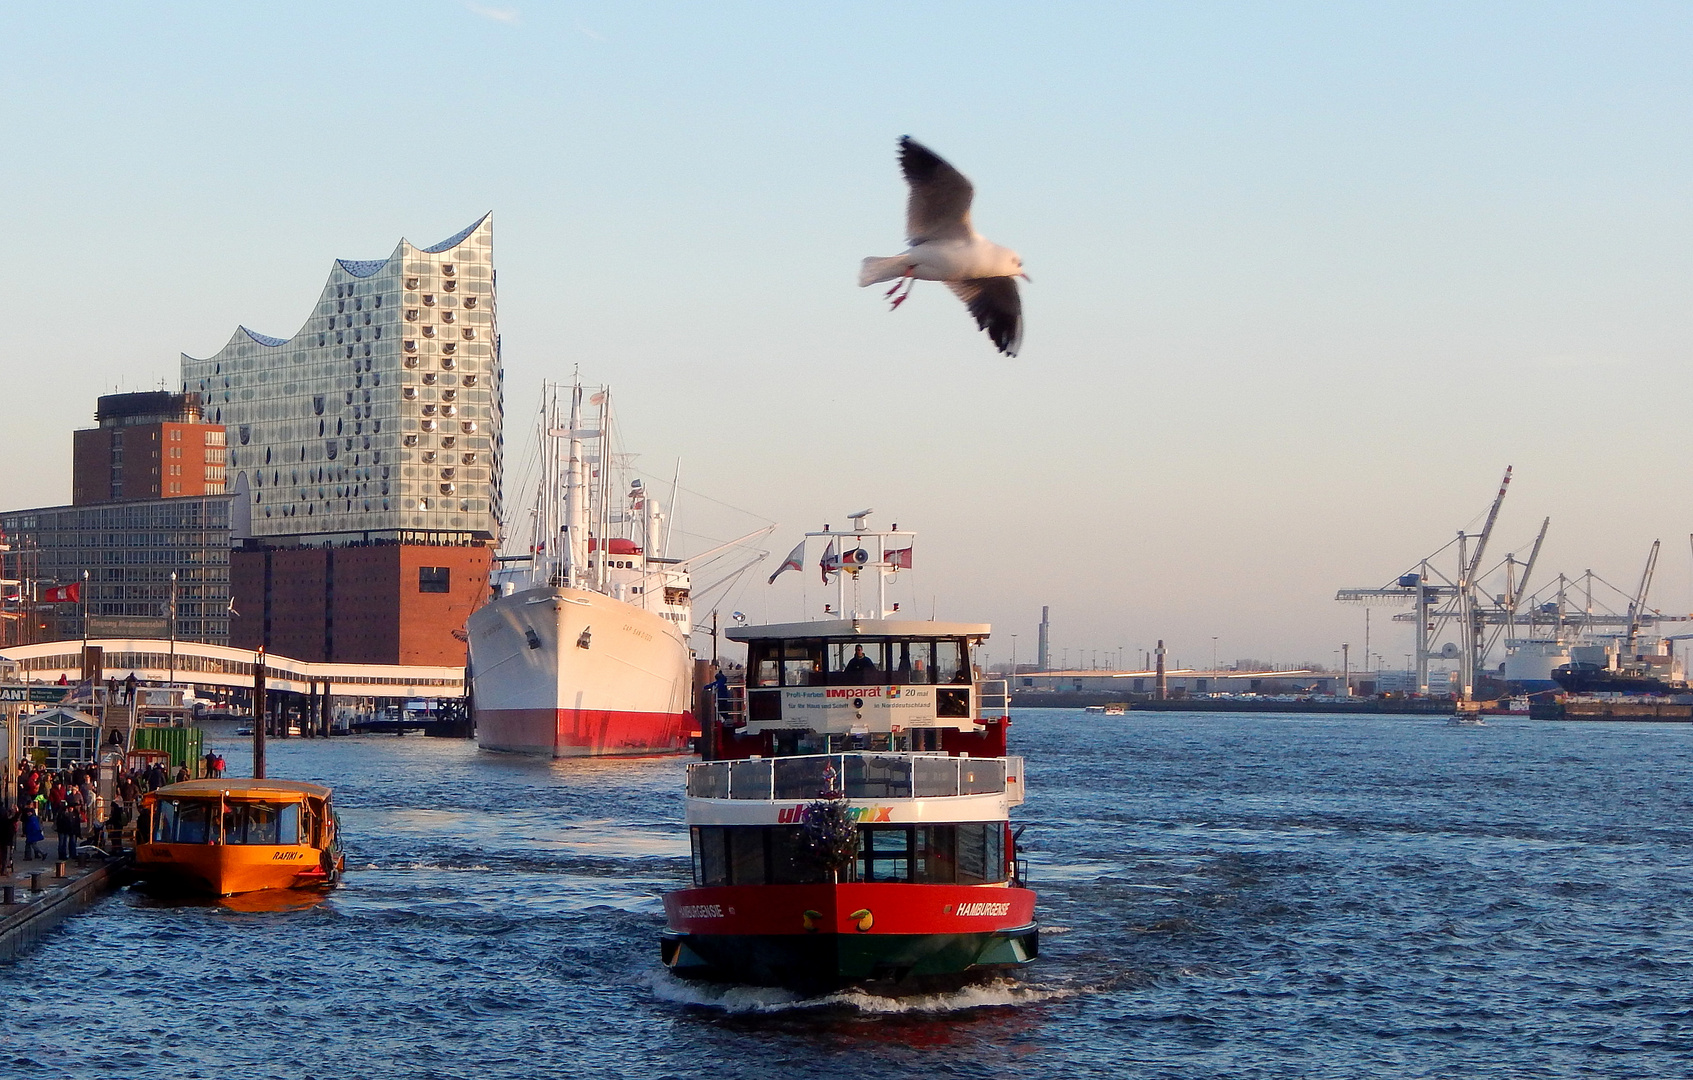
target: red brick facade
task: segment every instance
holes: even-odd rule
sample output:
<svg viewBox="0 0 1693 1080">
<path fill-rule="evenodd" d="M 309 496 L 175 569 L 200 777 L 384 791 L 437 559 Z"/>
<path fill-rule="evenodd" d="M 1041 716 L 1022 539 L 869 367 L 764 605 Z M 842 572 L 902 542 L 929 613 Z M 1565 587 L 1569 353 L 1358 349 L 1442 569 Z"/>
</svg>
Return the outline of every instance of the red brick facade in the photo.
<svg viewBox="0 0 1693 1080">
<path fill-rule="evenodd" d="M 225 491 L 225 437 L 222 425 L 179 422 L 158 422 L 77 430 L 73 434 L 73 505 L 122 500 L 126 501 L 221 494 Z"/>
<path fill-rule="evenodd" d="M 254 650 L 262 645 L 276 653 L 305 661 L 435 665 L 462 665 L 466 657 L 462 633 L 466 618 L 487 599 L 493 548 L 485 546 L 442 546 L 411 544 L 381 544 L 330 548 L 280 548 L 234 551 L 231 560 L 231 592 L 236 613 L 231 618 L 230 645 Z"/>
</svg>

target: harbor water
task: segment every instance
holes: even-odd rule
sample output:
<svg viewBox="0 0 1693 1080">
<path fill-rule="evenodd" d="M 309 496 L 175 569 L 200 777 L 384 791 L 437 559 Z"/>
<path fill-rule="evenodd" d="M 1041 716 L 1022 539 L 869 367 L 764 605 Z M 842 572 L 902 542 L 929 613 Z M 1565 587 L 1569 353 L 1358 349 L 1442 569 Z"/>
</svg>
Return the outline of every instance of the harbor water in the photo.
<svg viewBox="0 0 1693 1080">
<path fill-rule="evenodd" d="M 1073 710 L 1017 713 L 1012 743 L 1028 760 L 1029 802 L 1016 812 L 1044 927 L 1041 959 L 1023 975 L 946 995 L 892 1001 L 849 994 L 803 1002 L 776 990 L 703 988 L 674 981 L 658 964 L 659 895 L 688 875 L 680 760 L 550 762 L 484 753 L 464 741 L 385 737 L 271 743 L 270 773 L 332 784 L 345 825 L 349 872 L 344 886 L 319 902 L 166 905 L 123 891 L 68 922 L 0 975 L 0 1077 L 537 1077 L 1532 1077 L 1686 1075 L 1693 1058 L 1693 728 L 1684 725 L 1551 723 L 1500 718 L 1469 728 L 1430 718 L 1158 713 L 1105 717 Z M 235 775 L 248 765 L 245 741 L 213 736 Z"/>
</svg>

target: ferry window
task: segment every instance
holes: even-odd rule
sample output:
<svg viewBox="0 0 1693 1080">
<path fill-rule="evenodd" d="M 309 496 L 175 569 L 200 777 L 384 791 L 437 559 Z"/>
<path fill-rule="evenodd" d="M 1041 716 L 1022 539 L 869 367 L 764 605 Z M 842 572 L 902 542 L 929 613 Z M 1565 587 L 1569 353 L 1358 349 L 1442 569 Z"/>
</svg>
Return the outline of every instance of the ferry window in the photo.
<svg viewBox="0 0 1693 1080">
<path fill-rule="evenodd" d="M 936 714 L 938 718 L 954 719 L 970 717 L 970 695 L 968 689 L 961 687 L 946 687 L 936 690 Z"/>
<path fill-rule="evenodd" d="M 957 855 L 957 880 L 959 884 L 994 883 L 1005 880 L 1004 854 L 1003 850 L 1004 826 L 1000 822 L 962 824 L 958 826 Z"/>
<path fill-rule="evenodd" d="M 894 645 L 896 660 L 894 683 L 929 683 L 933 668 L 933 643 L 928 641 L 917 641 L 913 642 L 899 642 Z"/>
<path fill-rule="evenodd" d="M 779 826 L 768 829 L 770 865 L 769 883 L 774 884 L 820 884 L 828 881 L 827 872 L 812 853 L 805 839 L 803 827 L 794 826 Z"/>
<path fill-rule="evenodd" d="M 911 831 L 908 827 L 899 826 L 890 828 L 872 827 L 861 829 L 859 880 L 869 882 L 903 882 L 909 880 Z"/>
<path fill-rule="evenodd" d="M 918 826 L 915 830 L 913 854 L 913 880 L 922 883 L 954 883 L 957 879 L 956 853 L 957 827 L 953 825 Z"/>
<path fill-rule="evenodd" d="M 729 885 L 766 884 L 766 859 L 763 828 L 754 826 L 726 827 L 728 846 Z"/>
<path fill-rule="evenodd" d="M 850 643 L 831 643 L 828 647 L 828 682 L 838 685 L 871 685 L 882 682 L 887 671 L 885 642 L 854 642 Z"/>
<path fill-rule="evenodd" d="M 968 681 L 968 672 L 961 643 L 955 639 L 935 642 L 934 682 L 941 683 L 963 682 Z"/>
<path fill-rule="evenodd" d="M 755 673 L 755 686 L 780 686 L 780 665 L 777 655 L 780 643 L 754 642 L 749 647 L 748 667 Z"/>
<path fill-rule="evenodd" d="M 820 684 L 822 681 L 820 667 L 820 662 L 809 659 L 788 659 L 783 661 L 783 686 L 806 686 Z"/>
<path fill-rule="evenodd" d="M 728 884 L 728 871 L 726 829 L 714 825 L 693 828 L 695 879 L 697 884 L 703 886 L 718 886 Z"/>
</svg>

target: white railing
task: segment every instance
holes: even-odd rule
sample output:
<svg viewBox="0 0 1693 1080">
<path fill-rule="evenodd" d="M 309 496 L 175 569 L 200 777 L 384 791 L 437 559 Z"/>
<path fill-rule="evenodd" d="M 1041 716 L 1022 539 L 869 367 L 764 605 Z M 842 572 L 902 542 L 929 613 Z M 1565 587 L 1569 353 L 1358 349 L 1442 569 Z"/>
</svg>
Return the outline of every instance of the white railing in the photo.
<svg viewBox="0 0 1693 1080">
<path fill-rule="evenodd" d="M 837 793 L 849 799 L 902 799 L 997 794 L 1007 791 L 1007 759 L 958 757 L 932 754 L 849 753 L 703 762 L 689 765 L 687 795 L 696 798 L 772 801 L 809 800 Z"/>
</svg>

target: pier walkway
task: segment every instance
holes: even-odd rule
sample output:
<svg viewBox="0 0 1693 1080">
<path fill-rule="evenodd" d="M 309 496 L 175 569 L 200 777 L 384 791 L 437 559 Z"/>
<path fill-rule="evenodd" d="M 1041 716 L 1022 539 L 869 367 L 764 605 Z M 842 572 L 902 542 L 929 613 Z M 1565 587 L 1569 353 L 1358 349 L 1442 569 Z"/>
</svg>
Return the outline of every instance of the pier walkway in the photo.
<svg viewBox="0 0 1693 1080">
<path fill-rule="evenodd" d="M 54 683 L 63 678 L 72 684 L 84 679 L 84 655 L 98 656 L 102 669 L 99 680 L 122 680 L 132 673 L 139 681 L 159 684 L 177 682 L 234 689 L 251 689 L 260 654 L 247 650 L 196 642 L 141 638 L 69 640 L 6 647 L 0 655 L 17 664 L 16 678 L 24 682 Z M 307 695 L 316 687 L 337 695 L 383 698 L 459 698 L 464 696 L 464 667 L 451 666 L 327 663 L 303 661 L 276 654 L 262 655 L 267 689 Z"/>
<path fill-rule="evenodd" d="M 49 858 L 33 860 L 17 858 L 13 875 L 0 875 L 0 963 L 12 962 L 30 945 L 70 916 L 85 908 L 117 887 L 119 871 L 124 864 L 123 859 L 106 859 L 95 856 L 66 862 L 66 877 L 57 877 L 55 852 L 48 850 Z M 53 841 L 44 841 L 44 849 L 50 848 Z M 12 902 L 6 904 L 8 887 Z"/>
</svg>

